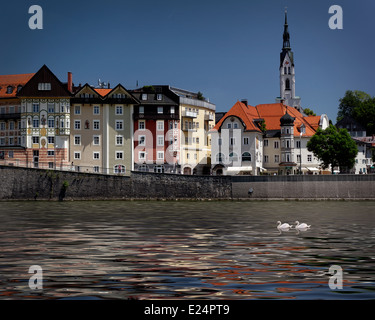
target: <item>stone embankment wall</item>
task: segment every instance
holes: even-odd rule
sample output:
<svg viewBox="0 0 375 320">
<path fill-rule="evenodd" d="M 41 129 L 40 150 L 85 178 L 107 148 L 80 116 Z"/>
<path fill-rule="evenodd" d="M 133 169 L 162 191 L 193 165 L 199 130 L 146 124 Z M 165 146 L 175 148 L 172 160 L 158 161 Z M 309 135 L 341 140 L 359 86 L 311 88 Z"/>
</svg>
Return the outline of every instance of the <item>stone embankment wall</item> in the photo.
<svg viewBox="0 0 375 320">
<path fill-rule="evenodd" d="M 0 200 L 22 199 L 29 200 L 84 200 L 141 199 L 231 199 L 231 177 L 216 177 L 188 176 L 169 174 L 160 174 L 133 172 L 130 177 L 122 176 L 93 174 L 63 171 L 56 171 L 4 166 L 0 166 Z"/>
<path fill-rule="evenodd" d="M 344 199 L 359 200 L 364 199 L 375 200 L 375 175 L 323 175 L 299 176 L 191 176 L 168 174 L 159 174 L 136 172 L 132 172 L 130 177 L 47 170 L 4 166 L 0 166 L 0 200 L 110 200 L 133 199 L 242 199 L 256 200 L 287 199 L 293 200 L 314 199 Z"/>
</svg>

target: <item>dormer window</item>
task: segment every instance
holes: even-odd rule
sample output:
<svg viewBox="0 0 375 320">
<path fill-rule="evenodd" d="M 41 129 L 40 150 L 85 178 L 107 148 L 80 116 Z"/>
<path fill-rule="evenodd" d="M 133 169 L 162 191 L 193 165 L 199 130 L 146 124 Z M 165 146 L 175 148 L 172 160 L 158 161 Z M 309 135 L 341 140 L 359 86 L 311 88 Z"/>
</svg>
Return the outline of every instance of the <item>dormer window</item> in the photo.
<svg viewBox="0 0 375 320">
<path fill-rule="evenodd" d="M 147 94 L 145 93 L 144 92 L 141 96 L 141 100 L 145 101 L 146 99 L 147 101 Z"/>
<path fill-rule="evenodd" d="M 6 93 L 9 94 L 11 94 L 13 91 L 13 87 L 12 86 L 8 86 L 7 89 Z"/>
<path fill-rule="evenodd" d="M 38 90 L 41 91 L 47 91 L 51 90 L 51 83 L 38 83 Z"/>
<path fill-rule="evenodd" d="M 157 94 L 156 98 L 157 98 L 158 101 L 161 101 L 162 99 L 162 94 Z"/>
<path fill-rule="evenodd" d="M 17 88 L 17 93 L 22 89 L 22 85 L 18 85 Z"/>
</svg>

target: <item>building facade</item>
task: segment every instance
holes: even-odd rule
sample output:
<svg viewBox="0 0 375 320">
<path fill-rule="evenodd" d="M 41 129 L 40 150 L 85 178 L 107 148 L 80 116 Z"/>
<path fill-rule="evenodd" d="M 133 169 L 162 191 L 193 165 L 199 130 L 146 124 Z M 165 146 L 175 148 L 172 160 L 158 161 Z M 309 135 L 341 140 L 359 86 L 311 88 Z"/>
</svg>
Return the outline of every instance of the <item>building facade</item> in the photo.
<svg viewBox="0 0 375 320">
<path fill-rule="evenodd" d="M 88 172 L 111 174 L 129 174 L 133 168 L 133 124 L 132 117 L 134 106 L 138 101 L 120 84 L 113 88 L 95 88 L 87 84 L 82 87 L 77 88 L 73 98 L 71 100 L 71 121 L 70 152 L 71 166 L 72 170 Z"/>
<path fill-rule="evenodd" d="M 211 167 L 211 138 L 209 132 L 215 125 L 215 114 L 216 106 L 203 97 L 202 93 L 196 93 L 189 91 L 172 87 L 171 89 L 179 98 L 179 108 L 181 131 L 181 154 L 179 162 L 181 169 L 181 173 L 188 175 L 194 174 L 203 175 L 209 175 Z"/>
</svg>

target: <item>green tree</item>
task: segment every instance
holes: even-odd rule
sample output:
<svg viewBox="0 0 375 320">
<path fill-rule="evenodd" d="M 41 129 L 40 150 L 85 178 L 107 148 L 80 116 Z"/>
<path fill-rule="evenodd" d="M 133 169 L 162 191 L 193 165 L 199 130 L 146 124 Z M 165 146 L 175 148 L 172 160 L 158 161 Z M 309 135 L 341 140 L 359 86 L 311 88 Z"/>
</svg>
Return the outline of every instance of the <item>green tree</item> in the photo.
<svg viewBox="0 0 375 320">
<path fill-rule="evenodd" d="M 340 99 L 340 103 L 338 112 L 337 117 L 338 122 L 346 116 L 350 117 L 354 119 L 360 123 L 364 127 L 365 127 L 368 135 L 371 135 L 375 133 L 375 98 L 362 91 L 353 91 L 347 90 L 344 97 Z"/>
<path fill-rule="evenodd" d="M 304 112 L 307 116 L 316 116 L 316 113 L 312 110 L 308 108 L 306 108 L 305 107 Z"/>
<path fill-rule="evenodd" d="M 335 166 L 340 166 L 340 173 L 352 168 L 355 163 L 355 158 L 358 152 L 357 146 L 354 140 L 350 136 L 346 129 L 337 129 L 335 126 L 331 125 L 324 130 L 318 128 L 316 133 L 310 140 L 307 145 L 307 149 L 311 152 L 321 161 L 324 168 L 331 166 L 332 174 Z"/>
<path fill-rule="evenodd" d="M 199 91 L 197 94 L 197 99 L 199 100 L 203 100 L 201 101 L 205 100 L 205 97 L 204 97 L 202 92 Z"/>
</svg>

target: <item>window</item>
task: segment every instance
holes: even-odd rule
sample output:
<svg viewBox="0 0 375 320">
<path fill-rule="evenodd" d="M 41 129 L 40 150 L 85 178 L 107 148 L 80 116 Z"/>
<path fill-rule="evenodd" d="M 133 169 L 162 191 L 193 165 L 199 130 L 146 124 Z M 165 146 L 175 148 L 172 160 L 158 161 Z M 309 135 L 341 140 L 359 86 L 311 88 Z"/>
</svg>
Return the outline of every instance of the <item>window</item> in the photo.
<svg viewBox="0 0 375 320">
<path fill-rule="evenodd" d="M 4 131 L 5 130 L 6 130 L 5 122 L 1 122 L 0 125 L 0 130 Z"/>
<path fill-rule="evenodd" d="M 229 154 L 229 161 L 233 161 L 234 162 L 238 161 L 238 156 L 237 154 L 232 152 L 232 153 Z"/>
<path fill-rule="evenodd" d="M 231 123 L 228 123 L 227 126 L 228 129 L 231 129 Z"/>
<path fill-rule="evenodd" d="M 157 121 L 157 130 L 159 131 L 163 131 L 164 129 L 164 121 Z"/>
<path fill-rule="evenodd" d="M 218 138 L 218 144 L 219 146 L 222 145 L 222 138 Z"/>
<path fill-rule="evenodd" d="M 114 173 L 125 173 L 126 169 L 124 165 L 115 165 L 114 168 Z"/>
<path fill-rule="evenodd" d="M 81 128 L 81 121 L 79 120 L 75 120 L 74 123 L 74 129 L 76 130 L 80 130 Z"/>
<path fill-rule="evenodd" d="M 116 106 L 116 115 L 122 115 L 123 113 L 123 107 L 121 106 Z"/>
<path fill-rule="evenodd" d="M 286 140 L 286 148 L 290 148 L 290 140 Z"/>
<path fill-rule="evenodd" d="M 248 152 L 244 152 L 242 155 L 242 161 L 251 161 L 251 154 Z"/>
<path fill-rule="evenodd" d="M 287 74 L 287 67 L 284 67 L 284 74 Z"/>
<path fill-rule="evenodd" d="M 144 92 L 141 96 L 141 100 L 145 101 L 146 99 L 147 101 L 147 94 L 145 93 Z"/>
<path fill-rule="evenodd" d="M 5 145 L 5 138 L 0 138 L 0 145 L 3 146 Z M 1 152 L 3 152 L 2 150 Z M 3 159 L 3 158 L 2 157 L 2 159 Z"/>
<path fill-rule="evenodd" d="M 298 154 L 297 157 L 297 162 L 300 163 L 301 161 L 301 155 Z"/>
<path fill-rule="evenodd" d="M 224 161 L 224 154 L 222 153 L 218 153 L 216 156 L 216 162 L 220 162 L 219 163 Z"/>
<path fill-rule="evenodd" d="M 76 160 L 80 160 L 81 158 L 81 153 L 77 151 L 75 152 L 74 153 L 74 159 Z"/>
<path fill-rule="evenodd" d="M 121 135 L 116 135 L 116 145 L 123 145 L 123 136 Z"/>
<path fill-rule="evenodd" d="M 285 90 L 290 90 L 290 80 L 288 79 L 286 79 L 285 84 Z"/>
<path fill-rule="evenodd" d="M 54 125 L 55 122 L 53 118 L 49 118 L 51 119 L 48 119 L 48 128 L 54 128 L 55 124 Z"/>
<path fill-rule="evenodd" d="M 46 91 L 51 90 L 51 83 L 38 83 L 38 90 L 41 91 Z"/>
<path fill-rule="evenodd" d="M 145 130 L 145 121 L 143 120 L 139 120 L 138 122 L 138 126 L 139 130 Z"/>
<path fill-rule="evenodd" d="M 6 93 L 9 94 L 11 94 L 13 91 L 13 87 L 12 86 L 8 86 L 7 89 Z"/>
<path fill-rule="evenodd" d="M 74 114 L 79 115 L 81 114 L 81 107 L 79 106 L 75 106 L 74 110 Z"/>
<path fill-rule="evenodd" d="M 100 171 L 100 170 L 99 166 L 94 166 L 93 169 L 94 173 L 99 173 Z"/>
<path fill-rule="evenodd" d="M 100 145 L 100 143 L 99 136 L 93 136 L 93 144 L 96 145 Z"/>
<path fill-rule="evenodd" d="M 157 100 L 160 101 L 162 100 L 162 94 L 157 94 Z"/>
<path fill-rule="evenodd" d="M 93 152 L 93 159 L 95 160 L 99 160 L 100 158 L 100 153 L 98 152 Z"/>
<path fill-rule="evenodd" d="M 146 152 L 142 151 L 140 152 L 139 152 L 138 156 L 139 160 L 145 160 L 146 158 Z"/>
<path fill-rule="evenodd" d="M 234 129 L 237 129 L 238 127 L 238 123 L 234 123 L 233 126 Z"/>
<path fill-rule="evenodd" d="M 123 130 L 123 120 L 116 120 L 116 130 Z"/>
<path fill-rule="evenodd" d="M 48 139 L 48 144 L 54 144 L 55 142 L 55 137 L 51 136 L 50 136 L 46 139 Z"/>
<path fill-rule="evenodd" d="M 164 151 L 158 151 L 157 154 L 157 159 L 160 160 L 164 160 Z"/>
<path fill-rule="evenodd" d="M 93 114 L 95 115 L 99 115 L 100 114 L 100 110 L 99 106 L 94 106 L 93 109 Z"/>
<path fill-rule="evenodd" d="M 54 113 L 55 111 L 55 107 L 54 103 L 48 103 L 48 113 Z"/>
<path fill-rule="evenodd" d="M 301 141 L 296 141 L 296 148 L 301 148 Z"/>
<path fill-rule="evenodd" d="M 39 144 L 39 137 L 37 137 L 33 136 L 32 139 L 33 144 Z"/>
<path fill-rule="evenodd" d="M 35 128 L 39 128 L 39 119 L 33 119 L 33 127 Z"/>
<path fill-rule="evenodd" d="M 139 136 L 139 145 L 144 146 L 145 145 L 145 141 L 146 137 L 144 135 L 140 135 L 142 136 Z"/>
<path fill-rule="evenodd" d="M 170 108 L 170 113 L 173 114 L 175 113 L 175 108 L 176 107 L 172 106 Z"/>
<path fill-rule="evenodd" d="M 246 145 L 250 144 L 249 143 L 249 138 L 247 137 L 246 136 L 243 140 L 243 144 Z"/>
<path fill-rule="evenodd" d="M 9 145 L 14 145 L 14 138 L 12 137 L 7 138 L 9 139 Z"/>
<path fill-rule="evenodd" d="M 269 157 L 270 156 L 266 155 L 264 157 L 264 163 L 268 163 L 269 161 Z"/>
<path fill-rule="evenodd" d="M 9 130 L 14 130 L 15 126 L 15 125 L 14 121 L 10 121 L 9 124 Z"/>
<path fill-rule="evenodd" d="M 279 163 L 280 162 L 279 155 L 275 155 L 274 157 L 274 161 L 275 163 Z"/>
<path fill-rule="evenodd" d="M 312 162 L 312 155 L 307 155 L 307 160 L 308 162 Z"/>
<path fill-rule="evenodd" d="M 123 151 L 116 151 L 115 154 L 115 159 L 120 160 L 124 159 L 123 158 Z"/>
<path fill-rule="evenodd" d="M 14 158 L 14 151 L 8 151 L 8 157 L 10 158 Z"/>
<path fill-rule="evenodd" d="M 164 107 L 160 106 L 156 108 L 158 109 L 157 110 L 158 114 L 163 114 L 163 108 Z"/>
<path fill-rule="evenodd" d="M 157 138 L 157 145 L 159 146 L 163 146 L 164 144 L 164 136 L 162 135 L 158 135 Z"/>
<path fill-rule="evenodd" d="M 100 120 L 93 120 L 93 130 L 99 130 L 100 128 Z"/>
<path fill-rule="evenodd" d="M 33 111 L 34 113 L 38 113 L 39 111 L 39 104 L 35 103 L 32 105 Z"/>
<path fill-rule="evenodd" d="M 55 154 L 54 150 L 48 150 L 47 153 L 48 156 L 54 156 Z"/>
<path fill-rule="evenodd" d="M 163 165 L 159 165 L 154 167 L 154 172 L 157 173 L 164 173 L 164 167 Z"/>
<path fill-rule="evenodd" d="M 274 148 L 277 149 L 279 148 L 279 141 L 274 141 Z"/>
<path fill-rule="evenodd" d="M 139 106 L 139 114 L 144 114 L 144 106 Z"/>
<path fill-rule="evenodd" d="M 74 138 L 74 145 L 81 145 L 81 136 L 79 135 L 75 135 Z"/>
<path fill-rule="evenodd" d="M 235 139 L 236 138 L 232 137 L 230 139 L 230 145 L 235 145 Z"/>
</svg>

